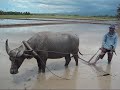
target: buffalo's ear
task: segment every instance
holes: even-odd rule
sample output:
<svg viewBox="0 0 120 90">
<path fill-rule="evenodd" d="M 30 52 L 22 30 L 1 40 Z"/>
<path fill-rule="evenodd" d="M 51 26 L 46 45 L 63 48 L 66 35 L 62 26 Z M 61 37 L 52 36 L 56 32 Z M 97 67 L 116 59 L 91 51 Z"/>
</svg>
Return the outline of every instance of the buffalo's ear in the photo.
<svg viewBox="0 0 120 90">
<path fill-rule="evenodd" d="M 29 59 L 33 57 L 32 52 L 31 50 L 25 50 L 23 56 L 28 59 Z"/>
<path fill-rule="evenodd" d="M 29 59 L 33 57 L 32 55 L 27 54 L 23 53 L 25 54 L 21 55 L 25 58 Z"/>
<path fill-rule="evenodd" d="M 30 54 L 31 55 L 32 54 L 32 50 L 26 50 L 25 49 L 24 54 Z"/>
<path fill-rule="evenodd" d="M 23 51 L 20 51 L 17 53 L 17 57 L 21 57 L 24 53 Z"/>
</svg>

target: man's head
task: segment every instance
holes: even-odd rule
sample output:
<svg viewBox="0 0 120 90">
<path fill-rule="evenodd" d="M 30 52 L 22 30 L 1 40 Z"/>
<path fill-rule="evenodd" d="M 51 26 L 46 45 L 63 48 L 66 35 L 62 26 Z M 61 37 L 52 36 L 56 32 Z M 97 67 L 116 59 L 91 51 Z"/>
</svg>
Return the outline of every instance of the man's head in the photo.
<svg viewBox="0 0 120 90">
<path fill-rule="evenodd" d="M 110 25 L 109 30 L 109 32 L 112 36 L 115 32 L 115 25 Z"/>
</svg>

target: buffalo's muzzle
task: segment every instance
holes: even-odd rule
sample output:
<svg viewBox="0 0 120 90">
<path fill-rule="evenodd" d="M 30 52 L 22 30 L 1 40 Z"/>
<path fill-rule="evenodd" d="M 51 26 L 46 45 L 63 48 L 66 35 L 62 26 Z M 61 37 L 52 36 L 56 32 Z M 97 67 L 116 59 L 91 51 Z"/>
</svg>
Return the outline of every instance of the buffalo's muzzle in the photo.
<svg viewBox="0 0 120 90">
<path fill-rule="evenodd" d="M 10 69 L 10 73 L 13 74 L 17 74 L 18 72 L 18 70 L 16 69 Z"/>
</svg>

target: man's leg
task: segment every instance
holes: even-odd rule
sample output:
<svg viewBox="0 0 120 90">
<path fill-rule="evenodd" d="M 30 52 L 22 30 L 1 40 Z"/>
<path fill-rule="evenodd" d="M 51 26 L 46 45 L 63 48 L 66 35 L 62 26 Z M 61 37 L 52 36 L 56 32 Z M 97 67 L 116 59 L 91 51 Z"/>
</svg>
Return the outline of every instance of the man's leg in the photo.
<svg viewBox="0 0 120 90">
<path fill-rule="evenodd" d="M 113 52 L 108 52 L 108 64 L 110 64 L 113 56 Z"/>
<path fill-rule="evenodd" d="M 91 63 L 94 65 L 96 64 L 98 60 L 103 58 L 106 53 L 107 50 L 103 48 L 101 51 L 101 53 L 96 57 L 95 62 Z"/>
</svg>

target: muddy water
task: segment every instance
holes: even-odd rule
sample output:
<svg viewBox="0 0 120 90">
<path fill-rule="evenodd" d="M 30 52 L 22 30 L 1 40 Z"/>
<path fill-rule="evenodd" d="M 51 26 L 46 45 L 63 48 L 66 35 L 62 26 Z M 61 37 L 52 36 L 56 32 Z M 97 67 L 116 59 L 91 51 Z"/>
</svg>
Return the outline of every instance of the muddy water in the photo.
<svg viewBox="0 0 120 90">
<path fill-rule="evenodd" d="M 55 20 L 51 19 L 53 20 L 47 19 L 48 20 L 44 19 L 36 19 L 32 18 L 34 19 L 30 18 L 32 19 L 0 19 L 0 24 L 3 25 L 8 24 L 6 25 L 13 24 L 21 24 L 25 23 L 23 24 L 30 23 L 42 23 L 55 22 L 60 20 Z"/>
<path fill-rule="evenodd" d="M 85 54 L 89 54 L 90 55 L 80 56 L 86 60 L 89 60 L 92 55 L 96 52 L 101 45 L 101 41 L 103 36 L 108 30 L 109 26 L 105 25 L 91 24 L 70 24 L 66 25 L 58 25 L 44 26 L 17 28 L 0 28 L 0 89 L 120 89 L 120 84 L 119 86 L 120 80 L 120 72 L 119 67 L 120 69 L 119 52 L 120 48 L 118 42 L 118 46 L 116 52 L 117 52 L 117 56 L 114 55 L 113 60 L 111 65 L 107 65 L 107 56 L 105 56 L 103 60 L 98 61 L 96 67 L 90 66 L 80 60 L 79 62 L 79 66 L 77 67 L 75 66 L 75 62 L 73 58 L 72 59 L 70 63 L 68 68 L 65 68 L 64 65 L 65 61 L 64 58 L 58 59 L 48 59 L 47 63 L 47 67 L 54 73 L 60 77 L 58 77 L 52 74 L 51 73 L 50 71 L 46 69 L 46 73 L 44 74 L 38 74 L 37 70 L 38 70 L 37 64 L 35 60 L 36 59 L 25 60 L 19 70 L 19 73 L 15 75 L 11 75 L 9 72 L 10 67 L 11 63 L 8 56 L 5 51 L 5 40 L 9 38 L 9 44 L 11 48 L 14 48 L 19 46 L 23 40 L 26 40 L 34 34 L 41 31 L 65 32 L 74 33 L 78 34 L 80 39 L 80 45 L 79 47 L 81 52 Z M 107 74 L 111 74 L 107 76 L 101 76 Z M 63 78 L 67 78 L 65 79 L 61 79 Z M 58 78 L 61 77 L 63 77 L 62 78 Z"/>
</svg>

